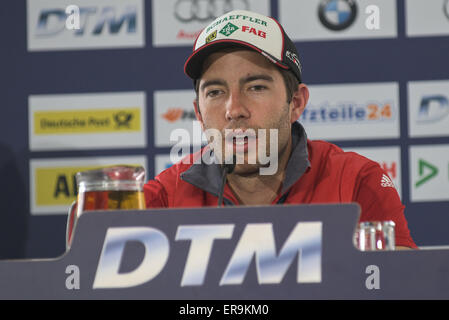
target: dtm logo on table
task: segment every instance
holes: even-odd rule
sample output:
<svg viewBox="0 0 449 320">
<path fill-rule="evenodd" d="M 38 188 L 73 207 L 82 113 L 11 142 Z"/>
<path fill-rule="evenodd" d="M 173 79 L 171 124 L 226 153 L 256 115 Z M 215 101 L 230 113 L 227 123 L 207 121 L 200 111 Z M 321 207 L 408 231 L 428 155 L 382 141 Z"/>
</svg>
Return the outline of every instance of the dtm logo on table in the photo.
<svg viewBox="0 0 449 320">
<path fill-rule="evenodd" d="M 49 50 L 71 50 L 97 48 L 132 47 L 144 47 L 144 0 L 129 0 L 125 2 L 118 0 L 79 0 L 75 2 L 70 0 L 49 0 L 41 1 L 27 0 L 28 25 L 28 50 L 32 51 Z"/>
<path fill-rule="evenodd" d="M 321 273 L 322 222 L 297 222 L 277 253 L 273 227 L 273 223 L 248 223 L 241 234 L 219 281 L 219 286 L 242 285 L 249 271 L 253 271 L 250 267 L 254 259 L 257 270 L 257 281 L 259 285 L 281 283 L 291 265 L 297 262 L 296 271 L 296 283 L 321 283 Z M 172 249 L 174 245 L 163 231 L 152 227 L 112 227 L 107 230 L 92 289 L 121 288 L 134 287 L 148 282 L 157 277 L 166 266 L 170 256 L 181 254 Z M 190 245 L 180 283 L 180 287 L 204 285 L 210 258 L 214 249 L 214 243 L 221 241 L 233 241 L 234 224 L 205 224 L 201 225 L 179 225 L 174 241 L 189 241 Z M 130 272 L 119 272 L 124 255 L 125 246 L 128 241 L 140 242 L 146 248 L 143 257 L 132 257 L 140 263 Z"/>
</svg>

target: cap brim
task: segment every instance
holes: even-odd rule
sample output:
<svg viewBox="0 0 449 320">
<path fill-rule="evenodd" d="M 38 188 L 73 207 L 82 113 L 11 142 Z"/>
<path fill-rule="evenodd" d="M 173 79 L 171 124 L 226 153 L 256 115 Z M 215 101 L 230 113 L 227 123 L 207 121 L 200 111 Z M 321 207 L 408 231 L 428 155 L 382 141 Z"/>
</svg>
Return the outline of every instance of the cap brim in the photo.
<svg viewBox="0 0 449 320">
<path fill-rule="evenodd" d="M 193 79 L 198 79 L 201 75 L 202 69 L 202 65 L 207 56 L 221 49 L 228 47 L 240 47 L 247 48 L 251 49 L 260 53 L 277 65 L 285 69 L 289 69 L 289 67 L 255 46 L 246 42 L 232 39 L 225 39 L 223 40 L 217 40 L 203 46 L 190 55 L 186 61 L 184 67 L 184 71 L 186 75 Z"/>
</svg>

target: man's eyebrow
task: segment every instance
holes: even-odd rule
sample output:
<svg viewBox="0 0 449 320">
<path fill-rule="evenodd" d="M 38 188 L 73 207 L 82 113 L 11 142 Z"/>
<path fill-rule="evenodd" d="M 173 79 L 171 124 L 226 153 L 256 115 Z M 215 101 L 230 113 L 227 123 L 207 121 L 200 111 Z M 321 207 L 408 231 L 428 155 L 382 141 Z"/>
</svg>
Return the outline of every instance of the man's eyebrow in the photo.
<svg viewBox="0 0 449 320">
<path fill-rule="evenodd" d="M 257 80 L 263 80 L 271 82 L 275 81 L 274 80 L 270 75 L 264 74 L 257 74 L 255 75 L 251 75 L 247 77 L 240 79 L 240 84 L 242 84 Z"/>
<path fill-rule="evenodd" d="M 200 91 L 203 91 L 207 86 L 216 85 L 224 85 L 226 84 L 224 80 L 218 79 L 210 79 L 212 80 L 207 80 L 201 84 L 200 89 Z"/>
<path fill-rule="evenodd" d="M 271 82 L 275 81 L 274 80 L 270 75 L 262 74 L 254 74 L 256 75 L 251 75 L 240 79 L 239 81 L 241 85 L 252 81 L 259 80 L 263 80 Z M 219 79 L 211 79 L 203 82 L 200 86 L 200 91 L 202 91 L 207 87 L 213 85 L 221 85 L 225 86 L 226 84 L 225 80 Z"/>
</svg>

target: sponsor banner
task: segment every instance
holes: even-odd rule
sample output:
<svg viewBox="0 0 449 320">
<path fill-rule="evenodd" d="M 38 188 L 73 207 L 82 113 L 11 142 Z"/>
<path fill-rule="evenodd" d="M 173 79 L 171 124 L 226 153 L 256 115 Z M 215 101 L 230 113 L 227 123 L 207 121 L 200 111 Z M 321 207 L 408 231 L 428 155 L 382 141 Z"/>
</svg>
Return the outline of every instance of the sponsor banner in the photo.
<svg viewBox="0 0 449 320">
<path fill-rule="evenodd" d="M 130 92 L 126 93 L 71 94 L 55 95 L 35 95 L 29 96 L 29 146 L 31 151 L 56 150 L 69 150 L 90 149 L 146 147 L 146 101 L 144 92 Z"/>
<path fill-rule="evenodd" d="M 270 16 L 270 0 L 152 0 L 152 14 L 153 46 L 192 46 L 196 38 L 204 27 L 218 17 L 229 11 L 242 9 L 251 11 Z"/>
<path fill-rule="evenodd" d="M 393 183 L 400 197 L 402 198 L 401 175 L 401 162 L 400 147 L 396 146 L 390 146 L 386 147 L 365 147 L 361 148 L 357 147 L 344 148 L 344 150 L 348 152 L 350 151 L 355 152 L 367 158 L 379 163 L 381 167 L 387 174 Z M 383 183 L 381 180 L 379 183 Z"/>
<path fill-rule="evenodd" d="M 171 155 L 156 155 L 155 158 L 155 176 L 156 176 L 173 165 L 174 163 L 171 161 L 170 156 Z"/>
<path fill-rule="evenodd" d="M 145 168 L 147 173 L 147 161 L 145 156 L 134 156 L 120 157 L 115 157 L 66 158 L 54 159 L 36 159 L 30 160 L 30 180 L 31 214 L 36 215 L 59 214 L 67 214 L 71 203 L 76 200 L 77 190 L 77 186 L 75 176 L 77 172 L 94 169 L 105 166 L 118 165 L 139 165 Z"/>
<path fill-rule="evenodd" d="M 412 202 L 448 201 L 449 201 L 449 144 L 443 145 L 424 145 L 410 146 L 409 152 L 410 156 L 410 196 Z"/>
<path fill-rule="evenodd" d="M 449 35 L 449 0 L 429 0 L 425 1 L 419 0 L 406 0 L 405 4 L 406 12 L 406 34 L 408 37 L 427 36 L 434 36 Z"/>
<path fill-rule="evenodd" d="M 422 137 L 449 136 L 449 80 L 442 81 L 430 81 L 408 82 L 408 107 L 409 133 L 410 137 Z"/>
<path fill-rule="evenodd" d="M 172 90 L 168 91 L 154 91 L 154 114 L 155 144 L 156 147 L 167 147 L 175 145 L 200 145 L 206 143 L 207 141 L 196 118 L 194 110 L 193 102 L 196 96 L 194 90 Z"/>
<path fill-rule="evenodd" d="M 397 14 L 396 1 L 386 0 L 285 0 L 279 0 L 279 19 L 289 37 L 294 41 L 306 41 L 325 40 L 348 39 L 381 38 L 392 38 L 397 37 Z"/>
<path fill-rule="evenodd" d="M 76 0 L 27 0 L 27 29 L 28 51 L 73 50 L 110 48 L 143 47 L 145 43 L 144 0 Z"/>
<path fill-rule="evenodd" d="M 309 85 L 310 93 L 309 102 L 299 121 L 303 124 L 310 139 L 341 140 L 379 139 L 390 138 L 399 138 L 399 87 L 397 83 L 370 83 L 366 84 Z"/>
</svg>

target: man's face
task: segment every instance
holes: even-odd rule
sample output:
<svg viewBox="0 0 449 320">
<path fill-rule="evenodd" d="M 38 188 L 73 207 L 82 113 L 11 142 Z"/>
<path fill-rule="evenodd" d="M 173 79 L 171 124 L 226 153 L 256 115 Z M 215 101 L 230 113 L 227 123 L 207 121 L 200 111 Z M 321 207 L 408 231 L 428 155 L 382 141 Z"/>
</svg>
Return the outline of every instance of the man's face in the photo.
<svg viewBox="0 0 449 320">
<path fill-rule="evenodd" d="M 258 172 L 260 167 L 267 163 L 260 160 L 257 150 L 263 148 L 266 155 L 272 157 L 270 150 L 276 153 L 276 160 L 289 156 L 291 135 L 292 103 L 287 103 L 286 91 L 284 81 L 276 66 L 260 54 L 254 51 L 239 49 L 235 49 L 211 54 L 204 63 L 202 76 L 199 83 L 198 101 L 197 116 L 204 130 L 211 129 L 218 129 L 221 134 L 222 163 L 227 151 L 233 150 L 234 154 L 243 155 L 245 164 L 238 164 L 234 170 L 235 174 L 253 174 Z M 246 132 L 254 132 L 257 137 L 237 140 L 232 138 Z M 278 136 L 277 141 L 270 139 L 270 129 L 277 129 Z M 266 139 L 262 139 L 258 129 L 266 129 Z M 234 133 L 230 134 L 231 128 Z M 257 148 L 252 148 L 255 144 Z"/>
</svg>

